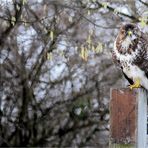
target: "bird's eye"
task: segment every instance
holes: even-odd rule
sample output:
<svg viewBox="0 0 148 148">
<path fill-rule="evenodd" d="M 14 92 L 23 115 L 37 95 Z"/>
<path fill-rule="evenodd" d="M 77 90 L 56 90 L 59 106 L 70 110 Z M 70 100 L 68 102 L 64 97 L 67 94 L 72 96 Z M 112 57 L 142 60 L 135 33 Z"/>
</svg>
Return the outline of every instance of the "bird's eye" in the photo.
<svg viewBox="0 0 148 148">
<path fill-rule="evenodd" d="M 126 32 L 123 30 L 121 30 L 121 33 L 124 34 Z"/>
</svg>

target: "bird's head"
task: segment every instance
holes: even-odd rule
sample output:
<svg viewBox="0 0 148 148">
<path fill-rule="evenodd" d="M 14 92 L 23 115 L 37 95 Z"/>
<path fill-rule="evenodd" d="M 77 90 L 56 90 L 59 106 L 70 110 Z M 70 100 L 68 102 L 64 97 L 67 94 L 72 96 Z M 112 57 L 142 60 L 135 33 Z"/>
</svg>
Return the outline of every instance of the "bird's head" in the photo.
<svg viewBox="0 0 148 148">
<path fill-rule="evenodd" d="M 140 35 L 139 32 L 140 31 L 138 27 L 134 24 L 130 23 L 129 23 L 124 25 L 120 28 L 119 35 L 120 35 L 122 39 L 127 39 L 125 38 L 130 37 L 132 40 L 132 36 L 134 40 L 134 36 L 137 37 L 135 36 Z"/>
<path fill-rule="evenodd" d="M 117 39 L 118 43 L 122 46 L 120 47 L 122 52 L 124 53 L 128 52 L 126 51 L 129 50 L 130 46 L 134 45 L 132 44 L 135 43 L 139 36 L 141 36 L 141 33 L 139 29 L 135 24 L 129 23 L 124 25 L 120 28 L 120 29 Z"/>
</svg>

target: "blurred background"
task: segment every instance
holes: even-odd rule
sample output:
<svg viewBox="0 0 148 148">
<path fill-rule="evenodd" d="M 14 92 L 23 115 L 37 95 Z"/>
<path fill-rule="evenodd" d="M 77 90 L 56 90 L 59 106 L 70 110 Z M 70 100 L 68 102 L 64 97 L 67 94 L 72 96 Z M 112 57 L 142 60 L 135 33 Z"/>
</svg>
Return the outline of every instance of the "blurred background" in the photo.
<svg viewBox="0 0 148 148">
<path fill-rule="evenodd" d="M 101 0 L 0 0 L 0 51 L 1 49 L 0 59 L 0 146 L 17 146 L 28 147 L 32 146 L 63 147 L 97 147 L 104 148 L 108 147 L 109 139 L 109 101 L 110 89 L 114 87 L 126 87 L 125 80 L 122 76 L 121 71 L 115 67 L 112 61 L 111 52 L 113 48 L 113 43 L 120 27 L 124 23 L 131 22 L 137 24 L 146 34 L 148 31 L 147 21 L 148 11 L 148 2 L 145 0 L 107 0 L 109 1 Z"/>
</svg>

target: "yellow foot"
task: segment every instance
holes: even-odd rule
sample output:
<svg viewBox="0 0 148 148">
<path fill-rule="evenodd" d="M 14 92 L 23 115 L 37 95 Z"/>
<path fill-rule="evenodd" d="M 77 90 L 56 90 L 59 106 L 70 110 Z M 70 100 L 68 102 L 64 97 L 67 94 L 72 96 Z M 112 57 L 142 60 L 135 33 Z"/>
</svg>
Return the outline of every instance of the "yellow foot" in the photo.
<svg viewBox="0 0 148 148">
<path fill-rule="evenodd" d="M 129 86 L 129 87 L 132 91 L 133 88 L 140 88 L 141 87 L 140 83 L 140 79 L 138 78 L 136 79 L 134 84 Z"/>
</svg>

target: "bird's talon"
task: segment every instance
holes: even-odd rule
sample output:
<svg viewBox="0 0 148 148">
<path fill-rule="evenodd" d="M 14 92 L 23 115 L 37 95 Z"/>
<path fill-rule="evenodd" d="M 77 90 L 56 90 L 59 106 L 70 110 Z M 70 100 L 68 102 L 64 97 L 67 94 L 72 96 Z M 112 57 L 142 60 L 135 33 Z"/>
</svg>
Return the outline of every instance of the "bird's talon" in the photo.
<svg viewBox="0 0 148 148">
<path fill-rule="evenodd" d="M 139 78 L 138 80 L 137 78 L 134 84 L 129 86 L 129 87 L 132 91 L 133 88 L 140 88 L 141 87 L 140 82 Z"/>
<path fill-rule="evenodd" d="M 129 87 L 132 91 L 133 87 L 131 84 Z"/>
</svg>

